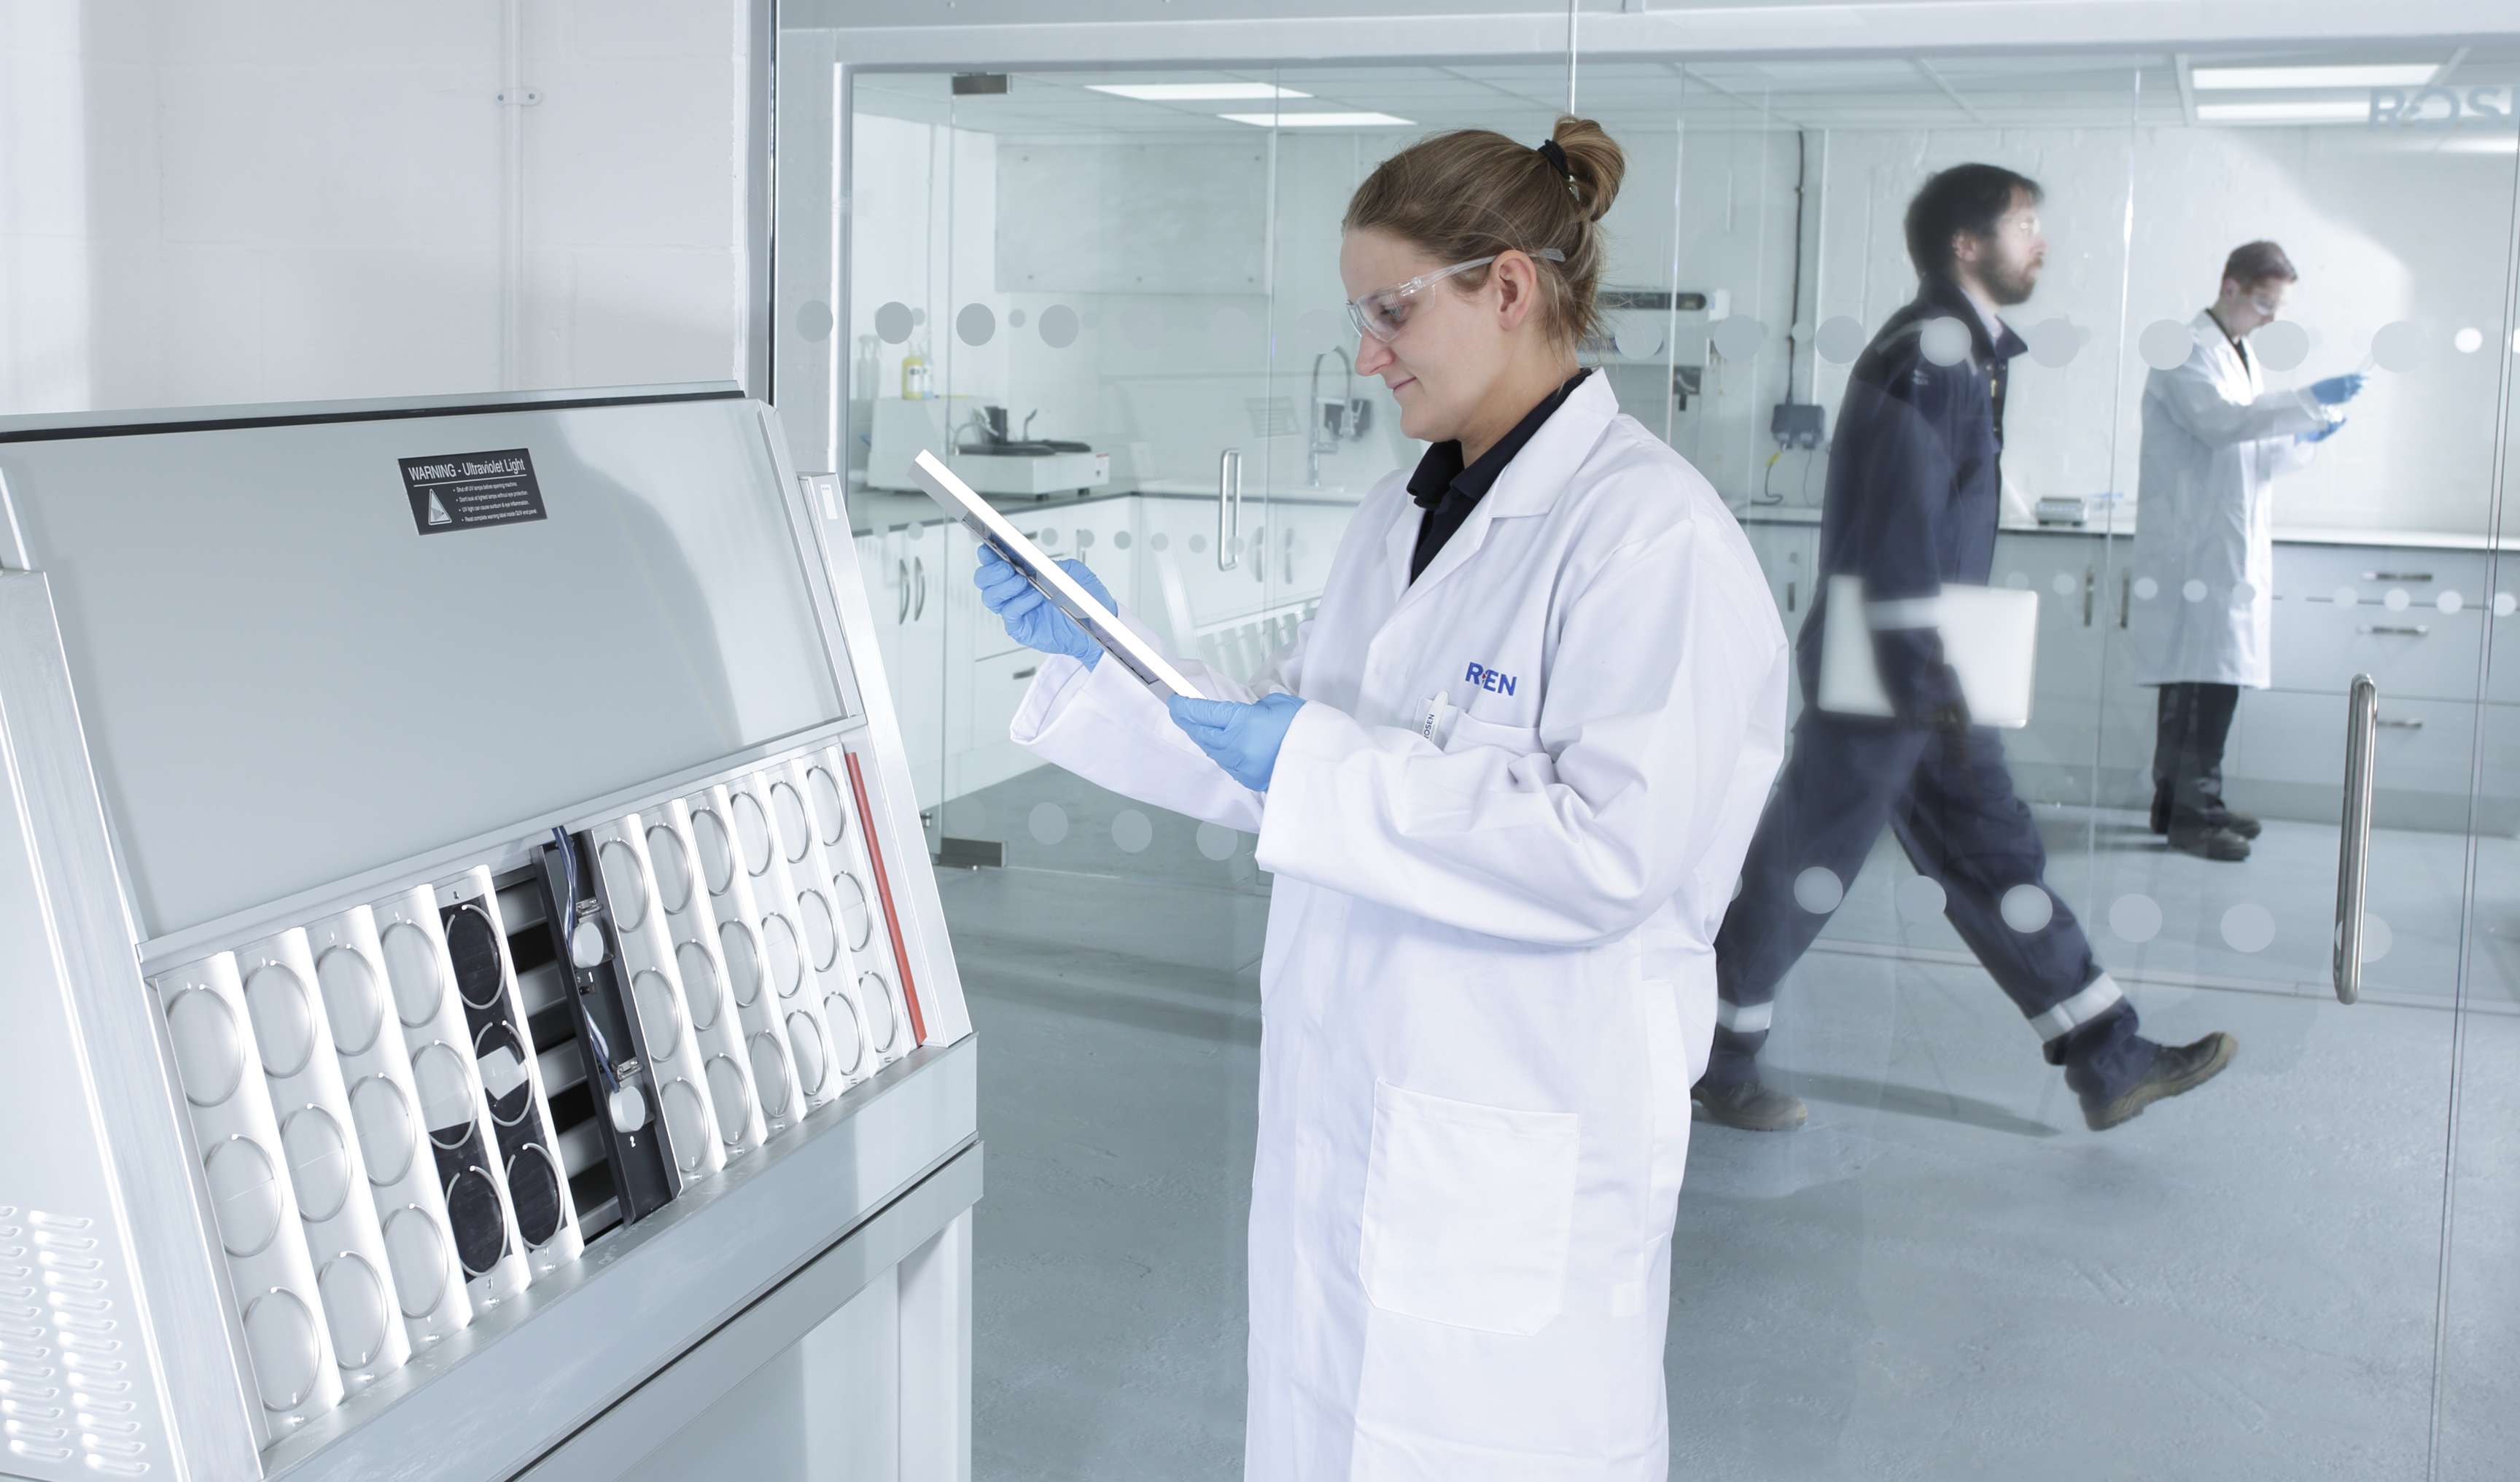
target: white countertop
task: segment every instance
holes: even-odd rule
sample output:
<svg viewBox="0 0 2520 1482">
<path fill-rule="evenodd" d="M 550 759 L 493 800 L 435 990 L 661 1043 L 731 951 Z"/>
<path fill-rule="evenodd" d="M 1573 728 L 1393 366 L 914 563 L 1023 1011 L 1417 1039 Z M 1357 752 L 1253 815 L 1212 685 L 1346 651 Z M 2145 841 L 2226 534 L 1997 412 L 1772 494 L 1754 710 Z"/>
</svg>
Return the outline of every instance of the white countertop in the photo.
<svg viewBox="0 0 2520 1482">
<path fill-rule="evenodd" d="M 2377 548 L 2484 551 L 2495 548 L 2483 533 L 2301 526 L 2278 526 L 2274 538 L 2278 544 L 2361 546 Z M 2131 539 L 2138 525 L 2134 510 L 2096 516 L 2108 522 L 2084 525 L 2047 525 L 2008 516 L 2000 522 L 2000 531 L 2006 533 Z M 1745 524 L 1818 524 L 1822 511 L 1803 505 L 1731 505 L 1736 518 Z M 2499 549 L 2520 552 L 2520 535 L 2505 534 Z"/>
</svg>

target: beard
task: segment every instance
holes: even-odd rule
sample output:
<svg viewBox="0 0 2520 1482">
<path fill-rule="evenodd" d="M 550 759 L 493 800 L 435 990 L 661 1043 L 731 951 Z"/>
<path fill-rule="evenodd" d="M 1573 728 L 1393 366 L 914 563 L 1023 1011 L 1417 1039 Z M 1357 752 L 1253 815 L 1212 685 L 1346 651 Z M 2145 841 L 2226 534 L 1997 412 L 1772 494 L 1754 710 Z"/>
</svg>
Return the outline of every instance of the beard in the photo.
<svg viewBox="0 0 2520 1482">
<path fill-rule="evenodd" d="M 1997 262 L 1989 264 L 1981 274 L 1982 285 L 1995 304 L 2000 307 L 2017 306 L 2032 296 L 2040 267 L 2036 262 Z"/>
</svg>

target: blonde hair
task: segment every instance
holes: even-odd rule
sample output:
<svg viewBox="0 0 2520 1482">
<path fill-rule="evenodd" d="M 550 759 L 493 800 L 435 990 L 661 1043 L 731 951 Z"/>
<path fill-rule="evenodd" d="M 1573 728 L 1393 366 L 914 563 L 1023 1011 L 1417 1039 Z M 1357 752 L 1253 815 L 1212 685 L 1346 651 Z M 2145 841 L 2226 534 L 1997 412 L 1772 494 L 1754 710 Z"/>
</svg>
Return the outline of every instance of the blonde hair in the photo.
<svg viewBox="0 0 2520 1482">
<path fill-rule="evenodd" d="M 1355 191 L 1343 221 L 1343 230 L 1385 230 L 1446 264 L 1517 249 L 1533 253 L 1551 247 L 1565 254 L 1562 263 L 1537 259 L 1545 329 L 1552 340 L 1571 346 L 1601 331 L 1596 297 L 1607 245 L 1599 223 L 1615 200 L 1625 169 L 1624 153 L 1598 122 L 1561 114 L 1551 133 L 1566 161 L 1564 174 L 1547 153 L 1490 130 L 1459 130 L 1428 137 L 1381 162 Z M 1485 285 L 1488 268 L 1461 274 L 1455 286 L 1467 292 Z"/>
</svg>

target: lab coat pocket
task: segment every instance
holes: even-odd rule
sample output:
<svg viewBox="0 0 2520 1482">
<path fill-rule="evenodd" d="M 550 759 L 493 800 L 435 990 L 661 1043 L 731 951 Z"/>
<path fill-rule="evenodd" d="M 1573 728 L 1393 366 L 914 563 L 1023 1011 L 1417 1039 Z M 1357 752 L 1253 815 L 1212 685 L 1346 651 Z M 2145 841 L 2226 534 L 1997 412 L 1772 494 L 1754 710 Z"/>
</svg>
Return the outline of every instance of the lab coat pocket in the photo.
<svg viewBox="0 0 2520 1482">
<path fill-rule="evenodd" d="M 1538 727 L 1508 725 L 1482 720 L 1463 712 L 1453 720 L 1448 737 L 1441 744 L 1446 753 L 1456 753 L 1474 747 L 1493 747 L 1517 755 L 1533 754 L 1543 749 Z"/>
<path fill-rule="evenodd" d="M 1360 1252 L 1360 1279 L 1375 1306 L 1411 1317 L 1482 1331 L 1527 1336 L 1539 1332 L 1563 1310 L 1580 1145 L 1577 1113 L 1523 1111 L 1449 1100 L 1377 1081 Z"/>
</svg>

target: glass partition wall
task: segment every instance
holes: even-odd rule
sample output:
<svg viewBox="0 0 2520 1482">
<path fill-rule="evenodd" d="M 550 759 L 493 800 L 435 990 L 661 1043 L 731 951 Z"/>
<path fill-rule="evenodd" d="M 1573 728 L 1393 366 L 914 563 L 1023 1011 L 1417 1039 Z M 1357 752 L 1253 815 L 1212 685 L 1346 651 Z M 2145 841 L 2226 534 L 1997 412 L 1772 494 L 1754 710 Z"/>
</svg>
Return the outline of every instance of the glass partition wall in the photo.
<svg viewBox="0 0 2520 1482">
<path fill-rule="evenodd" d="M 1751 538 L 1789 634 L 1822 587 L 1820 521 L 1858 358 L 1917 289 L 1903 218 L 1934 170 L 1981 160 L 2035 179 L 2044 254 L 2027 297 L 1996 309 L 2023 345 L 2008 365 L 1991 585 L 2038 598 L 2028 723 L 1995 732 L 1943 812 L 1980 832 L 1912 854 L 1918 818 L 1849 846 L 1839 820 L 1774 822 L 1814 858 L 1782 903 L 1816 938 L 1776 988 L 1760 1063 L 1810 1114 L 1800 1131 L 1753 1134 L 1700 1120 L 1681 1199 L 1669 1362 L 1676 1473 L 1792 1478 L 1962 1475 L 2488 1478 L 2508 1466 L 2520 1358 L 2520 766 L 2507 540 L 2515 371 L 2513 57 L 2410 46 L 2329 54 L 1577 58 L 1575 104 L 1628 152 L 1604 291 L 1609 332 L 1584 348 L 1623 405 L 1715 483 Z M 1563 56 L 1501 64 L 1390 60 L 1204 70 L 852 73 L 846 96 L 849 498 L 978 1016 L 993 1036 L 994 1190 L 984 1212 L 977 1451 L 983 1475 L 1221 1473 L 1240 1452 L 1240 1258 L 1267 879 L 1241 837 L 1033 768 L 1006 731 L 1035 668 L 972 598 L 970 547 L 904 487 L 905 448 L 938 447 L 1044 545 L 1091 564 L 1126 611 L 1179 651 L 1248 678 L 1316 605 L 1348 516 L 1375 481 L 1418 459 L 1378 380 L 1355 378 L 1335 253 L 1346 198 L 1377 160 L 1435 129 L 1479 125 L 1537 143 L 1568 100 Z M 2183 849 L 2151 828 L 2166 677 L 2161 633 L 2262 633 L 2265 670 L 2235 676 L 2221 796 L 2258 821 L 2244 859 Z M 2042 1041 L 2116 995 L 2161 1042 L 2237 1038 L 2222 1076 L 2114 1131 L 2092 1133 Z M 2333 987 L 2350 681 L 2378 687 L 2359 1001 Z M 2228 253 L 2271 240 L 2293 266 L 2271 322 L 2227 339 L 2211 318 Z M 2238 534 L 2164 543 L 2175 476 L 2246 442 L 2253 478 L 2220 477 Z M 2044 1021 L 1980 960 L 2052 961 L 2075 931 L 2106 983 Z M 2209 360 L 2230 400 L 2279 408 L 2215 430 L 2165 404 Z M 2360 375 L 2358 396 L 2304 413 L 2310 385 Z"/>
</svg>

